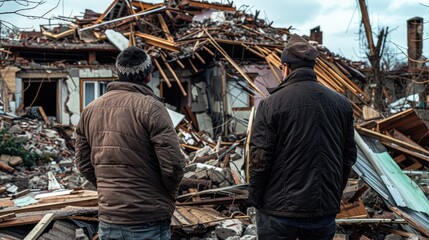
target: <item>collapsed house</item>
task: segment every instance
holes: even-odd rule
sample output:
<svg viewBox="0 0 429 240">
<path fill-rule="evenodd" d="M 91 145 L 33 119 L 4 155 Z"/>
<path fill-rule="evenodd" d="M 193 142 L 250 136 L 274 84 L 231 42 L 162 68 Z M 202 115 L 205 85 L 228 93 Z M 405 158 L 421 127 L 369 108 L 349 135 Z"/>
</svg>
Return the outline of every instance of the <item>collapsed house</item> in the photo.
<svg viewBox="0 0 429 240">
<path fill-rule="evenodd" d="M 120 51 L 131 44 L 147 50 L 154 62 L 155 70 L 150 84 L 156 94 L 164 98 L 177 131 L 181 146 L 188 157 L 185 176 L 181 184 L 177 207 L 172 220 L 172 227 L 177 236 L 192 236 L 217 239 L 255 239 L 254 211 L 247 206 L 246 170 L 248 134 L 255 109 L 260 99 L 268 95 L 267 89 L 281 83 L 280 54 L 290 33 L 288 28 L 278 28 L 246 10 L 237 10 L 233 5 L 186 0 L 169 1 L 159 4 L 152 4 L 136 1 L 114 0 L 102 15 L 86 9 L 83 18 L 75 18 L 69 25 L 41 26 L 41 32 L 22 32 L 18 39 L 1 39 L 1 62 L 0 78 L 2 114 L 0 120 L 2 143 L 20 149 L 11 153 L 9 149 L 1 148 L 0 192 L 4 198 L 0 199 L 0 229 L 15 229 L 34 239 L 64 239 L 57 236 L 83 239 L 96 236 L 97 195 L 73 167 L 73 129 L 84 107 L 105 92 L 107 83 L 116 79 L 115 58 Z M 353 106 L 356 122 L 356 138 L 359 148 L 358 162 L 353 168 L 356 174 L 345 190 L 341 213 L 337 217 L 337 223 L 345 238 L 362 238 L 375 233 L 394 234 L 405 237 L 429 237 L 429 203 L 426 196 L 428 192 L 425 170 L 429 162 L 427 134 L 429 130 L 419 111 L 410 109 L 386 118 L 371 107 L 371 96 L 365 89 L 365 76 L 359 71 L 363 63 L 355 63 L 337 57 L 322 45 L 322 33 L 318 27 L 311 30 L 309 40 L 320 52 L 315 68 L 320 83 L 348 97 Z M 363 202 L 368 188 L 377 193 L 378 203 Z M 27 168 L 35 158 L 41 166 Z M 417 177 L 422 181 L 418 184 L 411 181 Z"/>
</svg>

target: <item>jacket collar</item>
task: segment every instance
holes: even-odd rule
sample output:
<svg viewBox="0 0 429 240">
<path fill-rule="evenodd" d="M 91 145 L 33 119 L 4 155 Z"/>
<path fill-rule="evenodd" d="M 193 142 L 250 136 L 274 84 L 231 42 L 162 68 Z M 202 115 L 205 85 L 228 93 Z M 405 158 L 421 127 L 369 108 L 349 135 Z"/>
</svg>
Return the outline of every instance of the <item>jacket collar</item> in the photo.
<svg viewBox="0 0 429 240">
<path fill-rule="evenodd" d="M 298 68 L 292 71 L 283 81 L 280 85 L 275 88 L 269 89 L 268 90 L 270 94 L 272 94 L 289 85 L 297 82 L 304 81 L 317 81 L 317 77 L 313 69 L 309 67 L 301 67 L 303 68 Z"/>
<path fill-rule="evenodd" d="M 114 81 L 107 84 L 107 91 L 120 90 L 140 93 L 144 95 L 148 95 L 153 97 L 162 102 L 163 102 L 164 99 L 157 96 L 155 94 L 151 88 L 145 83 L 128 82 L 124 81 Z"/>
</svg>

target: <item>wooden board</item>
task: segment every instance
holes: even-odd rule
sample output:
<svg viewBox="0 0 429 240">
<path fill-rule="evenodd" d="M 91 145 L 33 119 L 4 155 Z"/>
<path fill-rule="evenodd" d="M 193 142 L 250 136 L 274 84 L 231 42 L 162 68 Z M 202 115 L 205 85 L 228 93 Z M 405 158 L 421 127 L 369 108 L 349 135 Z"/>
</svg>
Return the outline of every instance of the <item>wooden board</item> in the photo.
<svg viewBox="0 0 429 240">
<path fill-rule="evenodd" d="M 38 223 L 30 232 L 24 239 L 25 240 L 34 240 L 38 238 L 50 223 L 54 218 L 54 213 L 49 213 L 45 215 Z"/>
<path fill-rule="evenodd" d="M 341 211 L 336 217 L 337 219 L 346 218 L 367 218 L 368 216 L 368 214 L 362 201 L 360 200 L 357 201 L 357 202 L 350 204 L 346 204 L 348 203 L 341 202 Z"/>
</svg>

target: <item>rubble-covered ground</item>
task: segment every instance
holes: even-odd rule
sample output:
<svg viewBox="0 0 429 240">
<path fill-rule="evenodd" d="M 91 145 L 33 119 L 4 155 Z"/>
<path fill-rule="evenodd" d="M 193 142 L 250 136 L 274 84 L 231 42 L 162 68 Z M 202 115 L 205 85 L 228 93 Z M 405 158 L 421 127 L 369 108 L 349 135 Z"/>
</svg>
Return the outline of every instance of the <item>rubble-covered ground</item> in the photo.
<svg viewBox="0 0 429 240">
<path fill-rule="evenodd" d="M 40 232 L 40 239 L 95 239 L 97 226 L 97 197 L 93 187 L 77 171 L 73 164 L 73 126 L 62 126 L 53 122 L 46 122 L 27 116 L 21 117 L 3 114 L 0 118 L 1 125 L 0 144 L 0 195 L 0 236 L 18 236 L 17 240 L 26 235 L 47 216 L 52 218 L 46 224 L 44 231 Z M 247 202 L 247 188 L 243 169 L 244 155 L 242 136 L 236 136 L 236 142 L 230 143 L 221 141 L 217 142 L 205 137 L 210 144 L 193 152 L 183 147 L 183 151 L 187 156 L 186 173 L 180 188 L 176 211 L 172 220 L 173 239 L 256 239 L 255 211 Z M 407 222 L 395 216 L 380 195 L 365 184 L 354 172 L 344 193 L 344 202 L 353 201 L 344 205 L 338 219 L 336 239 L 426 239 L 417 232 L 411 233 L 402 228 Z M 428 173 L 423 171 L 413 177 L 419 184 L 428 184 Z M 178 131 L 181 143 L 190 142 Z"/>
</svg>

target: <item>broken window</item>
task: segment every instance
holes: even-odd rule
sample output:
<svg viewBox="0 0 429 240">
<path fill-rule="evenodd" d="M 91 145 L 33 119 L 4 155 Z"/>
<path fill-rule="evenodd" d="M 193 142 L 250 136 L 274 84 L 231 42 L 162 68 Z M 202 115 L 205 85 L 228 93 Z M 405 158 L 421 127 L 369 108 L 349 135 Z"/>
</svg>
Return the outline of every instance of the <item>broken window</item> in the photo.
<svg viewBox="0 0 429 240">
<path fill-rule="evenodd" d="M 228 94 L 229 102 L 233 110 L 247 110 L 251 107 L 253 106 L 253 101 L 252 97 L 251 92 L 249 94 L 249 83 L 243 79 L 229 79 L 228 82 Z"/>
</svg>

